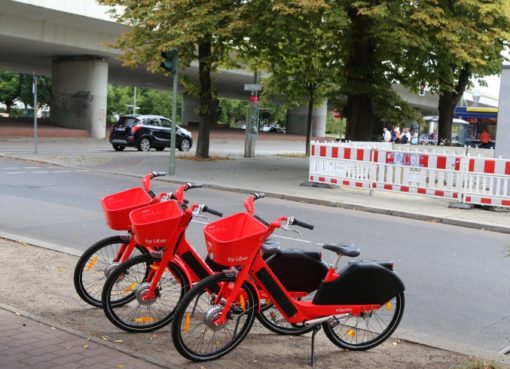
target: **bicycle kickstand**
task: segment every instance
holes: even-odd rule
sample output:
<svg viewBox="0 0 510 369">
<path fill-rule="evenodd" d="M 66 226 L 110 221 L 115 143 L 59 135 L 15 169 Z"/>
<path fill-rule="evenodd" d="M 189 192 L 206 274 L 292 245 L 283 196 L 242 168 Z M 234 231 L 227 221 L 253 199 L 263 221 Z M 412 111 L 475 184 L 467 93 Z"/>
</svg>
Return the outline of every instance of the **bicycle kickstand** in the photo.
<svg viewBox="0 0 510 369">
<path fill-rule="evenodd" d="M 313 367 L 314 365 L 314 354 L 315 340 L 315 336 L 320 329 L 321 329 L 321 325 L 320 324 L 316 324 L 314 327 L 312 335 L 311 344 L 311 359 L 310 366 Z"/>
</svg>

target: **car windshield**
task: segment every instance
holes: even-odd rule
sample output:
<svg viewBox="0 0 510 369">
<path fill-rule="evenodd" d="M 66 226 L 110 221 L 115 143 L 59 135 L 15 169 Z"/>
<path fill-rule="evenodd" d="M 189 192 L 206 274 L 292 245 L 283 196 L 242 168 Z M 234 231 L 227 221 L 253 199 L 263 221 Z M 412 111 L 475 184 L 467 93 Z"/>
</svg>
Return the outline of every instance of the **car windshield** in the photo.
<svg viewBox="0 0 510 369">
<path fill-rule="evenodd" d="M 130 127 L 138 123 L 138 119 L 134 117 L 121 117 L 116 124 L 117 126 L 122 127 Z"/>
</svg>

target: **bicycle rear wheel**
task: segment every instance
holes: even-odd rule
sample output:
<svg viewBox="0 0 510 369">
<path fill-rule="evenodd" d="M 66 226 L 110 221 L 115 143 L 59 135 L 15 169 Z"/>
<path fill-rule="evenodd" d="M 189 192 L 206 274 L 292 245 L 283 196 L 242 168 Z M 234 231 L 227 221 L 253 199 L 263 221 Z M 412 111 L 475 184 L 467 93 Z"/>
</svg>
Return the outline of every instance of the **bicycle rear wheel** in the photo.
<svg viewBox="0 0 510 369">
<path fill-rule="evenodd" d="M 144 299 L 150 287 L 152 272 L 159 268 L 160 259 L 155 258 L 151 255 L 140 255 L 121 264 L 115 269 L 105 283 L 102 295 L 103 310 L 108 319 L 116 326 L 128 332 L 150 332 L 161 328 L 170 323 L 174 313 L 175 308 L 187 289 L 188 283 L 186 276 L 180 268 L 173 264 L 167 265 L 167 271 L 163 273 L 155 291 L 155 295 L 150 299 Z M 115 302 L 125 300 L 124 304 L 120 305 Z"/>
<path fill-rule="evenodd" d="M 101 296 L 104 284 L 109 274 L 117 265 L 114 261 L 121 247 L 128 242 L 125 236 L 112 236 L 99 241 L 88 248 L 79 259 L 75 267 L 74 274 L 74 283 L 75 289 L 82 300 L 95 307 L 102 307 Z M 148 253 L 146 249 L 137 245 L 133 251 L 132 256 L 142 255 Z"/>
<path fill-rule="evenodd" d="M 400 293 L 377 310 L 364 313 L 359 316 L 348 315 L 344 317 L 334 319 L 334 323 L 328 322 L 324 323 L 323 327 L 326 335 L 333 343 L 341 348 L 356 351 L 368 350 L 384 342 L 394 331 L 397 327 L 403 315 L 405 302 L 404 293 Z"/>
<path fill-rule="evenodd" d="M 235 282 L 235 277 L 220 273 L 206 278 L 191 289 L 184 297 L 177 307 L 172 327 L 172 338 L 177 351 L 186 358 L 196 362 L 216 359 L 233 350 L 245 337 L 249 331 L 254 321 L 257 302 L 256 292 L 250 284 L 244 283 L 240 294 L 236 298 L 227 315 L 227 320 L 220 326 L 213 324 L 223 310 L 223 305 L 226 300 L 229 289 Z M 222 291 L 222 295 L 218 297 L 218 291 Z"/>
</svg>

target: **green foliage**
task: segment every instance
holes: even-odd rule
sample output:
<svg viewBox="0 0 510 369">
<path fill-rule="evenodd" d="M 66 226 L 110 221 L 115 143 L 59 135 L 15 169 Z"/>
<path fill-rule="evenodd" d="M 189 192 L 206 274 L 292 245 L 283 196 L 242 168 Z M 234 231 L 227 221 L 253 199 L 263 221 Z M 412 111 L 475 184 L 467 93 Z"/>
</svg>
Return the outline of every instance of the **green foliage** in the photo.
<svg viewBox="0 0 510 369">
<path fill-rule="evenodd" d="M 255 60 L 258 67 L 265 66 L 272 72 L 271 76 L 264 81 L 264 89 L 263 96 L 284 98 L 288 106 L 295 106 L 308 102 L 309 108 L 306 147 L 308 154 L 311 128 L 312 107 L 321 104 L 336 82 L 331 70 L 338 56 L 337 41 L 345 24 L 346 17 L 342 12 L 329 5 L 327 1 L 297 1 L 277 0 L 272 2 L 262 1 L 249 1 L 244 9 L 243 18 L 254 26 L 248 30 L 249 45 L 244 49 L 245 53 Z"/>
<path fill-rule="evenodd" d="M 18 99 L 20 101 L 24 104 L 26 110 L 28 105 L 32 106 L 34 97 L 33 96 L 32 88 L 33 82 L 33 75 L 23 74 L 19 74 L 20 82 L 20 89 Z M 51 91 L 51 78 L 43 76 L 37 76 L 37 99 L 38 107 L 45 105 L 50 105 L 51 101 L 52 92 Z"/>
<path fill-rule="evenodd" d="M 345 138 L 346 119 L 344 118 L 338 119 L 334 118 L 331 112 L 328 112 L 327 116 L 326 127 L 326 134 L 334 136 L 338 138 Z"/>
<path fill-rule="evenodd" d="M 188 0 L 99 0 L 102 4 L 114 6 L 112 12 L 120 22 L 131 26 L 130 31 L 123 34 L 113 45 L 123 51 L 122 58 L 125 64 L 131 66 L 146 65 L 149 70 L 160 72 L 161 52 L 177 48 L 179 52 L 179 68 L 189 67 L 192 62 L 198 60 L 199 64 L 198 72 L 200 108 L 200 123 L 196 154 L 199 157 L 207 157 L 209 153 L 209 125 L 217 120 L 217 102 L 214 83 L 210 74 L 222 64 L 231 66 L 236 64 L 234 56 L 237 49 L 233 41 L 248 24 L 241 19 L 239 10 L 245 3 L 241 0 L 217 0 L 213 1 L 203 0 L 194 1 Z M 189 94 L 198 92 L 189 79 L 183 84 Z"/>
<path fill-rule="evenodd" d="M 0 102 L 6 105 L 6 110 L 8 114 L 14 102 L 19 95 L 20 91 L 20 75 L 16 73 L 8 72 L 0 72 Z"/>
<path fill-rule="evenodd" d="M 136 114 L 149 114 L 162 115 L 170 118 L 172 110 L 172 93 L 169 91 L 142 88 L 136 90 L 136 104 L 138 107 Z M 133 87 L 113 85 L 108 85 L 107 110 L 108 116 L 111 121 L 115 114 L 122 115 L 133 113 L 134 91 Z M 177 122 L 181 122 L 182 100 L 182 95 L 177 95 Z"/>
</svg>

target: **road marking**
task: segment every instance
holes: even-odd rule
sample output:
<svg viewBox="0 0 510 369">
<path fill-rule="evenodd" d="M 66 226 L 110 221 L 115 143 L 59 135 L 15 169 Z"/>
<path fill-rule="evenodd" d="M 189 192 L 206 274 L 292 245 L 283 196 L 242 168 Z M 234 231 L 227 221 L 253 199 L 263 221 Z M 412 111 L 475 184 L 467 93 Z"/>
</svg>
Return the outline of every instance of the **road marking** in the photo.
<svg viewBox="0 0 510 369">
<path fill-rule="evenodd" d="M 30 173 L 35 174 L 46 174 L 50 172 L 46 171 L 33 171 Z"/>
<path fill-rule="evenodd" d="M 25 174 L 25 172 L 9 172 L 5 173 L 10 175 L 11 174 Z"/>
<path fill-rule="evenodd" d="M 53 173 L 70 173 L 73 171 L 67 170 L 62 170 L 58 171 L 53 171 Z"/>
</svg>

